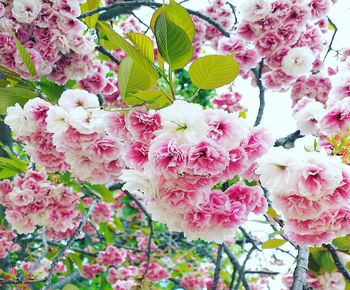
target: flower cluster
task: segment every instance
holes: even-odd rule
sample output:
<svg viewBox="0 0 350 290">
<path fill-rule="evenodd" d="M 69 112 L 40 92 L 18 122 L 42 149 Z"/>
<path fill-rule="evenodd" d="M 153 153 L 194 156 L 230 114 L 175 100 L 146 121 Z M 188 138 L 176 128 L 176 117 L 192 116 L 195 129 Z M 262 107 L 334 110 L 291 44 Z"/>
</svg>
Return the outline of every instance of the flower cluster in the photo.
<svg viewBox="0 0 350 290">
<path fill-rule="evenodd" d="M 25 234 L 34 232 L 38 226 L 46 226 L 46 235 L 50 238 L 59 240 L 70 236 L 78 226 L 81 215 L 79 211 L 74 209 L 81 196 L 81 194 L 75 192 L 70 188 L 63 185 L 55 185 L 50 182 L 44 172 L 40 172 L 28 171 L 24 177 L 16 176 L 13 182 L 6 180 L 1 181 L 0 186 L 0 204 L 6 207 L 5 215 L 7 220 L 11 225 L 14 230 L 21 234 Z"/>
<path fill-rule="evenodd" d="M 263 0 L 255 0 L 253 1 L 245 1 L 241 8 L 243 19 L 240 23 L 237 29 L 238 36 L 247 41 L 253 43 L 260 56 L 265 59 L 265 68 L 263 78 L 264 86 L 270 89 L 280 90 L 292 84 L 299 77 L 309 73 L 317 63 L 318 58 L 324 47 L 323 31 L 324 19 L 332 3 L 330 0 L 316 0 L 308 1 L 308 5 L 299 1 L 285 1 L 277 0 L 273 1 Z"/>
<path fill-rule="evenodd" d="M 126 118 L 126 128 L 120 116 L 110 115 L 111 121 L 108 130 L 120 136 L 133 136 L 134 140 L 125 151 L 125 161 L 129 169 L 124 171 L 121 178 L 126 183 L 122 189 L 132 192 L 138 190 L 144 192 L 146 205 L 148 210 L 154 219 L 168 225 L 171 230 L 183 231 L 190 240 L 200 238 L 209 241 L 222 241 L 228 238 L 237 227 L 244 222 L 250 212 L 262 212 L 265 208 L 266 202 L 261 191 L 258 187 L 250 187 L 242 183 L 235 184 L 224 192 L 217 190 L 211 190 L 214 185 L 232 178 L 236 175 L 241 175 L 252 181 L 257 177 L 253 174 L 256 164 L 256 159 L 263 155 L 272 145 L 272 141 L 263 128 L 255 128 L 249 131 L 245 124 L 233 114 L 220 110 L 204 110 L 198 105 L 178 100 L 171 105 L 153 114 L 137 109 L 132 110 Z"/>
<path fill-rule="evenodd" d="M 18 72 L 25 78 L 29 76 L 26 68 L 16 48 L 15 40 L 13 34 L 24 45 L 31 57 L 35 65 L 38 77 L 44 76 L 58 83 L 65 83 L 68 79 L 80 80 L 86 77 L 96 70 L 96 63 L 93 59 L 93 53 L 95 46 L 92 36 L 82 35 L 87 26 L 77 19 L 80 13 L 80 4 L 85 1 L 77 0 L 61 0 L 57 1 L 27 0 L 12 0 L 6 2 L 5 6 L 1 5 L 3 7 L 0 22 L 1 31 L 0 36 L 0 64 L 10 69 Z"/>
<path fill-rule="evenodd" d="M 0 225 L 0 259 L 3 259 L 7 257 L 8 253 L 14 252 L 18 250 L 19 249 L 19 245 L 14 242 L 15 237 L 16 239 L 16 234 L 14 233 L 8 228 L 2 225 L 1 227 Z M 0 183 L 0 189 L 2 186 Z M 1 193 L 1 189 L 0 190 Z"/>
<path fill-rule="evenodd" d="M 339 158 L 327 155 L 323 153 L 310 152 L 306 152 L 295 150 L 283 150 L 274 149 L 259 160 L 259 166 L 256 171 L 260 176 L 261 184 L 270 192 L 274 206 L 283 213 L 286 219 L 284 229 L 288 237 L 294 242 L 300 245 L 319 245 L 323 243 L 329 243 L 336 237 L 348 234 L 350 231 L 350 206 L 349 202 L 350 184 L 350 170 L 348 166 L 343 164 Z"/>
</svg>

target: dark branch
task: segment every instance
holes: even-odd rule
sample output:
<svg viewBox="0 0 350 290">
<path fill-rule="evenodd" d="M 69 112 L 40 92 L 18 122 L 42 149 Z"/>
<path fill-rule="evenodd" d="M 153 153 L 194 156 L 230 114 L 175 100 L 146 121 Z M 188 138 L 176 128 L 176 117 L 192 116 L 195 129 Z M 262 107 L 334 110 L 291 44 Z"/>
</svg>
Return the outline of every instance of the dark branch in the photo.
<svg viewBox="0 0 350 290">
<path fill-rule="evenodd" d="M 327 248 L 331 255 L 335 264 L 335 265 L 339 271 L 344 277 L 347 281 L 350 281 L 350 274 L 349 272 L 343 263 L 341 259 L 337 253 L 337 249 L 332 245 L 330 244 L 326 244 L 328 245 L 322 245 L 326 248 Z"/>
<path fill-rule="evenodd" d="M 104 7 L 100 7 L 91 11 L 84 13 L 79 16 L 80 19 L 100 12 L 107 11 L 99 15 L 99 20 L 107 21 L 116 17 L 123 14 L 131 14 L 133 10 L 139 8 L 140 6 L 155 7 L 159 7 L 164 4 L 147 1 L 141 1 L 135 0 L 137 1 L 118 2 Z M 230 33 L 224 29 L 221 25 L 208 16 L 201 13 L 201 12 L 190 9 L 185 8 L 189 14 L 195 15 L 202 19 L 206 21 L 217 28 L 225 37 L 230 37 Z"/>
<path fill-rule="evenodd" d="M 325 61 L 330 51 L 334 51 L 333 46 L 333 42 L 334 44 L 335 37 L 338 31 L 338 29 L 334 22 L 328 17 L 327 16 L 328 21 L 334 28 L 334 32 L 332 36 L 331 41 L 329 45 L 325 56 L 324 57 L 323 61 Z"/>
<path fill-rule="evenodd" d="M 120 65 L 121 61 L 115 57 L 107 50 L 104 47 L 100 46 L 96 46 L 96 50 L 110 58 L 110 59 L 118 65 Z"/>
<path fill-rule="evenodd" d="M 301 135 L 300 129 L 290 134 L 285 137 L 277 139 L 275 142 L 274 147 L 278 147 L 282 146 L 286 149 L 290 149 L 295 147 L 295 142 L 296 140 L 304 137 L 304 135 Z"/>
<path fill-rule="evenodd" d="M 46 279 L 45 285 L 43 289 L 43 290 L 47 290 L 50 288 L 50 284 L 54 274 L 55 270 L 56 267 L 59 261 L 64 257 L 65 253 L 72 245 L 80 233 L 87 222 L 89 218 L 93 212 L 95 207 L 97 203 L 96 200 L 94 200 L 87 214 L 82 219 L 79 224 L 77 229 L 76 230 L 70 238 L 67 243 L 53 260 L 50 268 L 49 273 Z"/>
<path fill-rule="evenodd" d="M 152 219 L 150 215 L 145 208 L 141 202 L 129 192 L 128 191 L 124 191 L 137 205 L 140 209 L 145 215 L 146 216 L 148 225 L 150 229 L 150 232 L 147 247 L 147 262 L 145 270 L 141 279 L 142 280 L 145 278 L 148 272 L 151 258 L 151 246 L 154 233 L 154 231 Z"/>
<path fill-rule="evenodd" d="M 258 271 L 248 270 L 243 273 L 245 274 L 250 274 L 265 275 L 272 275 L 270 276 L 278 275 L 281 273 L 279 272 L 263 271 Z"/>
<path fill-rule="evenodd" d="M 233 277 L 234 276 L 235 276 L 236 271 L 240 272 L 241 270 L 241 266 L 236 258 L 232 253 L 229 248 L 224 242 L 223 244 L 223 249 L 226 254 L 228 257 L 231 263 L 234 267 L 235 268 Z M 250 290 L 249 284 L 243 274 L 242 276 L 242 282 L 245 289 L 246 290 Z"/>
<path fill-rule="evenodd" d="M 232 3 L 228 2 L 225 3 L 228 5 L 229 5 L 233 13 L 235 19 L 234 24 L 234 25 L 238 24 L 238 19 L 236 13 L 236 8 Z"/>
<path fill-rule="evenodd" d="M 241 283 L 244 279 L 245 275 L 244 277 L 245 267 L 247 262 L 250 258 L 251 255 L 255 249 L 254 246 L 252 246 L 249 251 L 240 269 L 239 268 L 239 273 L 236 285 L 234 289 L 237 290 L 238 290 Z M 244 283 L 243 284 L 244 286 Z"/>
<path fill-rule="evenodd" d="M 215 265 L 216 264 L 214 276 L 212 288 L 212 290 L 216 290 L 219 282 L 221 269 L 222 262 L 222 258 L 223 244 L 220 244 L 218 247 L 217 257 L 216 261 Z"/>
<path fill-rule="evenodd" d="M 297 264 L 294 271 L 293 276 L 293 283 L 291 289 L 292 290 L 301 290 L 305 288 L 307 286 L 306 281 L 306 276 L 308 268 L 308 261 L 309 251 L 308 247 L 303 246 L 305 247 L 298 247 L 298 255 L 296 261 Z"/>
<path fill-rule="evenodd" d="M 29 272 L 32 273 L 36 270 L 43 258 L 48 254 L 49 250 L 49 248 L 46 236 L 46 226 L 43 226 L 42 229 L 42 240 L 44 248 L 43 252 L 40 255 L 37 260 L 30 269 Z"/>
<path fill-rule="evenodd" d="M 251 243 L 254 248 L 259 251 L 262 251 L 258 246 L 256 242 L 252 236 L 242 227 L 239 227 L 239 228 L 245 237 L 248 241 L 250 243 Z"/>
<path fill-rule="evenodd" d="M 256 68 L 252 69 L 256 79 L 256 83 L 259 90 L 259 100 L 260 102 L 257 116 L 255 121 L 254 126 L 258 126 L 261 122 L 264 113 L 265 103 L 265 87 L 263 86 L 261 78 L 262 76 L 264 64 L 264 60 L 262 59 L 259 65 L 259 68 Z"/>
</svg>

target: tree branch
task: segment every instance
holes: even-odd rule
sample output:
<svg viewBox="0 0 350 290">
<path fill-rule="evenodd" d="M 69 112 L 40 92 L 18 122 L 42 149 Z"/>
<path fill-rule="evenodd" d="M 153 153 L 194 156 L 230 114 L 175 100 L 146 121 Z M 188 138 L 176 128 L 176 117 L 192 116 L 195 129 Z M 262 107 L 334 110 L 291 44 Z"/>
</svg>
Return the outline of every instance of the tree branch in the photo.
<svg viewBox="0 0 350 290">
<path fill-rule="evenodd" d="M 272 275 L 270 276 L 278 275 L 281 273 L 279 272 L 263 271 L 258 271 L 248 270 L 243 273 L 245 274 L 251 274 L 266 275 Z"/>
<path fill-rule="evenodd" d="M 142 280 L 145 278 L 148 272 L 151 258 L 151 245 L 154 233 L 153 222 L 151 216 L 147 211 L 141 202 L 129 192 L 128 191 L 124 191 L 137 205 L 140 209 L 145 215 L 146 216 L 148 225 L 150 229 L 150 232 L 147 247 L 147 262 L 145 270 L 141 279 Z"/>
<path fill-rule="evenodd" d="M 248 241 L 250 243 L 251 243 L 254 248 L 259 251 L 262 251 L 258 246 L 256 242 L 252 236 L 241 226 L 239 228 L 245 237 Z"/>
<path fill-rule="evenodd" d="M 300 129 L 290 134 L 285 137 L 277 139 L 275 142 L 274 147 L 279 147 L 281 146 L 285 148 L 286 149 L 290 149 L 295 147 L 295 142 L 296 140 L 304 137 L 304 135 L 301 135 Z"/>
<path fill-rule="evenodd" d="M 350 274 L 349 272 L 343 263 L 341 259 L 337 253 L 337 249 L 332 245 L 330 244 L 325 244 L 327 245 L 322 245 L 326 248 L 327 248 L 331 255 L 335 264 L 335 265 L 339 271 L 344 277 L 347 281 L 350 281 Z"/>
<path fill-rule="evenodd" d="M 77 271 L 72 274 L 57 282 L 53 285 L 52 284 L 52 289 L 61 289 L 67 284 L 69 284 L 75 282 L 80 282 L 78 281 L 83 280 L 83 276 L 82 278 L 80 271 Z"/>
<path fill-rule="evenodd" d="M 120 65 L 121 61 L 112 55 L 108 50 L 101 46 L 96 46 L 95 48 L 96 50 L 110 58 L 110 59 L 118 65 Z"/>
<path fill-rule="evenodd" d="M 235 21 L 234 19 L 234 25 L 238 24 L 238 19 L 236 13 L 236 8 L 232 3 L 228 2 L 225 3 L 228 5 L 229 5 L 233 13 Z"/>
<path fill-rule="evenodd" d="M 248 260 L 249 260 L 251 255 L 255 249 L 254 246 L 252 246 L 249 251 L 239 271 L 238 279 L 236 285 L 234 289 L 237 290 L 238 290 L 242 280 L 243 280 L 245 276 L 244 277 L 245 267 Z M 243 284 L 244 286 L 244 283 Z"/>
<path fill-rule="evenodd" d="M 131 14 L 133 10 L 139 8 L 140 6 L 155 7 L 160 7 L 164 4 L 148 1 L 144 1 L 134 0 L 136 1 L 118 2 L 114 3 L 110 5 L 104 7 L 100 7 L 88 12 L 82 14 L 77 18 L 81 19 L 94 14 L 105 11 L 107 11 L 99 15 L 99 20 L 107 21 L 111 19 L 122 14 Z M 230 33 L 224 29 L 221 25 L 208 16 L 201 13 L 201 12 L 190 9 L 185 8 L 189 14 L 195 15 L 202 19 L 206 21 L 217 28 L 225 37 L 230 37 Z"/>
<path fill-rule="evenodd" d="M 83 217 L 76 230 L 70 238 L 67 243 L 53 260 L 50 268 L 49 273 L 46 279 L 45 285 L 43 289 L 44 290 L 48 290 L 49 288 L 50 283 L 53 277 L 55 270 L 56 267 L 58 263 L 63 257 L 65 253 L 72 245 L 80 233 L 87 222 L 89 218 L 93 212 L 97 202 L 98 201 L 94 200 L 87 214 Z"/>
<path fill-rule="evenodd" d="M 293 283 L 291 289 L 292 290 L 303 290 L 306 285 L 306 276 L 308 268 L 308 261 L 309 251 L 308 247 L 305 246 L 301 247 L 298 246 L 298 255 L 296 260 L 297 264 L 294 271 L 293 276 Z"/>
<path fill-rule="evenodd" d="M 252 70 L 255 76 L 256 80 L 257 87 L 259 88 L 259 99 L 260 103 L 257 116 L 254 125 L 254 127 L 259 125 L 260 124 L 264 113 L 265 103 L 265 87 L 263 86 L 261 78 L 262 76 L 264 64 L 264 59 L 263 59 L 260 61 L 259 68 L 253 68 Z"/>
<path fill-rule="evenodd" d="M 329 53 L 329 52 L 333 50 L 334 52 L 333 46 L 332 48 L 335 38 L 335 37 L 338 31 L 338 29 L 334 22 L 327 16 L 328 21 L 334 28 L 334 32 L 332 36 L 331 41 L 328 47 L 328 49 L 324 57 L 323 61 L 325 61 Z"/>
<path fill-rule="evenodd" d="M 41 260 L 48 254 L 49 250 L 49 248 L 46 236 L 46 226 L 43 226 L 42 229 L 42 240 L 44 248 L 43 252 L 41 254 L 38 258 L 37 260 L 30 269 L 29 272 L 32 273 L 35 271 L 40 264 Z"/>
<path fill-rule="evenodd" d="M 223 244 L 223 249 L 226 254 L 228 257 L 231 263 L 234 267 L 235 268 L 234 273 L 234 275 L 236 271 L 241 271 L 241 266 L 236 258 L 232 253 L 229 248 L 224 242 Z M 241 280 L 242 280 L 243 286 L 245 289 L 246 290 L 250 290 L 249 284 L 244 276 L 243 274 Z"/>
<path fill-rule="evenodd" d="M 217 257 L 216 261 L 215 265 L 216 264 L 214 276 L 212 288 L 212 290 L 216 290 L 219 282 L 221 269 L 222 262 L 222 258 L 223 244 L 220 244 L 218 247 Z"/>
</svg>

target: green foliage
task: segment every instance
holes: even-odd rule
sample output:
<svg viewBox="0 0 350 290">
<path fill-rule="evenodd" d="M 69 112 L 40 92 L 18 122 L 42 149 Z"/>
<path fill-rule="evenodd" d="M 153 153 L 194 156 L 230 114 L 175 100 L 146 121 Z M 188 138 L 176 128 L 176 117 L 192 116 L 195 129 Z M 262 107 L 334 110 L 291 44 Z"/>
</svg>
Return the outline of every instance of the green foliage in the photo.
<svg viewBox="0 0 350 290">
<path fill-rule="evenodd" d="M 15 35 L 13 35 L 13 37 L 15 41 L 17 49 L 23 61 L 23 62 L 29 73 L 32 77 L 36 76 L 37 73 L 36 70 L 33 60 L 32 60 L 30 55 L 27 51 L 26 49 L 21 42 L 17 39 Z"/>
<path fill-rule="evenodd" d="M 40 79 L 40 83 L 39 81 L 38 84 L 41 90 L 53 104 L 57 103 L 62 93 L 64 92 L 65 88 L 63 85 L 59 85 L 43 77 L 43 78 Z"/>
<path fill-rule="evenodd" d="M 203 89 L 215 89 L 221 87 L 230 83 L 238 76 L 239 72 L 239 65 L 234 59 L 232 55 L 225 56 L 217 55 L 209 55 L 199 58 L 193 62 L 189 69 L 190 77 L 192 81 L 198 88 Z"/>
<path fill-rule="evenodd" d="M 338 248 L 338 249 L 342 250 L 346 250 L 350 249 L 350 237 L 348 236 L 344 236 L 346 237 L 339 237 L 333 240 L 332 244 Z"/>
<path fill-rule="evenodd" d="M 79 290 L 79 288 L 72 284 L 67 284 L 61 289 L 64 290 Z"/>
<path fill-rule="evenodd" d="M 309 261 L 310 270 L 315 272 L 317 274 L 323 274 L 326 272 L 333 272 L 336 268 L 336 267 L 333 260 L 331 255 L 327 249 L 322 247 L 318 248 L 310 248 L 310 259 L 309 257 L 310 263 Z"/>
<path fill-rule="evenodd" d="M 22 172 L 26 172 L 28 164 L 24 161 L 20 159 L 12 152 L 10 148 L 0 143 L 1 148 L 7 153 L 8 157 L 8 158 L 4 157 L 0 157 L 0 179 L 4 179 L 12 177 Z"/>
<path fill-rule="evenodd" d="M 190 79 L 188 71 L 187 71 L 183 69 L 175 71 L 176 80 L 175 83 L 176 90 L 180 92 L 181 96 L 184 97 L 185 100 L 189 100 L 194 96 L 197 91 L 197 89 L 193 84 Z M 214 90 L 200 90 L 192 101 L 193 103 L 197 103 L 205 107 L 207 107 L 211 106 L 210 100 L 211 102 L 211 100 L 216 94 Z"/>
<path fill-rule="evenodd" d="M 193 54 L 193 47 L 191 41 L 185 31 L 180 28 L 180 27 L 170 20 L 166 13 L 166 11 L 162 11 L 158 17 L 155 24 L 155 35 L 158 48 L 160 53 L 162 57 L 169 65 L 171 70 L 174 70 L 182 68 L 187 65 L 192 58 Z"/>
<path fill-rule="evenodd" d="M 7 87 L 3 88 L 0 88 L 0 114 L 5 114 L 8 107 L 15 105 L 17 103 L 22 106 L 29 100 L 36 97 L 37 96 L 35 92 L 32 89 L 23 87 Z"/>
</svg>

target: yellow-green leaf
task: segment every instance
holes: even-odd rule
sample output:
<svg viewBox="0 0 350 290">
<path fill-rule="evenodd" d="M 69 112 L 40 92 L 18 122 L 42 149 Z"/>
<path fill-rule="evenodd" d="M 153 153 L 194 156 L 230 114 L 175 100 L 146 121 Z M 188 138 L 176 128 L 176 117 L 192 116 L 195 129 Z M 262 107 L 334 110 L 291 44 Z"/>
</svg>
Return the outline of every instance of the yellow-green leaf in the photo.
<svg viewBox="0 0 350 290">
<path fill-rule="evenodd" d="M 32 77 L 36 76 L 37 73 L 36 70 L 33 60 L 32 60 L 30 55 L 26 49 L 20 41 L 13 35 L 16 45 L 18 51 L 23 61 L 23 62 L 27 69 L 29 73 Z"/>
<path fill-rule="evenodd" d="M 90 11 L 100 6 L 100 0 L 87 0 L 86 2 L 80 5 L 81 11 L 83 13 Z M 98 20 L 99 14 L 97 13 L 93 14 L 93 15 L 85 17 L 84 20 L 85 24 L 90 28 L 95 28 L 96 24 Z"/>
<path fill-rule="evenodd" d="M 80 289 L 76 286 L 72 284 L 67 284 L 61 289 L 64 290 L 78 290 Z"/>
<path fill-rule="evenodd" d="M 31 98 L 35 98 L 36 96 L 35 92 L 27 88 L 11 87 L 8 87 L 4 88 L 0 88 L 0 114 L 4 114 L 6 113 L 6 109 L 10 106 L 12 106 L 18 103 L 22 106 Z"/>
<path fill-rule="evenodd" d="M 158 48 L 159 52 L 163 58 L 169 65 L 172 70 L 183 68 L 185 66 L 186 66 L 193 56 L 193 47 L 191 41 L 185 31 L 169 19 L 166 13 L 161 12 L 156 22 L 155 27 L 155 35 Z"/>
<path fill-rule="evenodd" d="M 280 239 L 271 239 L 262 244 L 262 249 L 272 249 L 277 248 L 285 244 L 286 242 L 286 240 Z"/>
<path fill-rule="evenodd" d="M 154 61 L 154 50 L 152 40 L 147 36 L 141 33 L 128 33 L 126 34 L 129 39 L 135 46 L 149 61 L 153 63 Z"/>
<path fill-rule="evenodd" d="M 118 82 L 121 96 L 125 101 L 126 103 L 130 104 L 128 101 L 128 97 L 133 93 L 138 93 L 136 92 L 147 90 L 151 87 L 153 83 L 148 74 L 143 70 L 142 71 L 141 65 L 136 62 L 130 57 L 124 58 L 119 67 L 118 76 Z M 140 101 L 141 102 L 130 103 L 134 105 L 141 104 L 144 102 Z"/>
<path fill-rule="evenodd" d="M 276 219 L 278 218 L 278 214 L 277 213 L 273 208 L 269 207 L 267 211 L 267 215 L 271 217 L 272 218 Z"/>
<path fill-rule="evenodd" d="M 189 70 L 190 77 L 194 85 L 201 89 L 215 89 L 221 87 L 230 83 L 238 76 L 239 72 L 239 65 L 234 59 L 232 55 L 227 56 L 217 55 L 209 55 L 196 59 L 198 60 L 194 61 Z"/>
<path fill-rule="evenodd" d="M 157 19 L 162 11 L 166 13 L 166 14 L 172 22 L 173 22 L 183 30 L 185 31 L 191 41 L 193 40 L 195 33 L 195 29 L 194 24 L 191 17 L 187 11 L 187 10 L 173 0 L 171 0 L 169 4 L 170 5 L 164 5 L 156 10 L 153 14 L 152 17 L 150 25 L 153 32 L 155 31 L 155 26 Z"/>
<path fill-rule="evenodd" d="M 147 104 L 147 108 L 150 109 L 159 109 L 168 106 L 172 103 L 168 98 L 162 91 L 158 90 L 152 90 L 148 91 L 143 91 L 131 94 L 129 98 L 134 97 L 139 101 L 142 101 Z"/>
<path fill-rule="evenodd" d="M 158 78 L 158 74 L 156 70 L 151 64 L 147 58 L 138 50 L 112 29 L 111 26 L 103 22 L 98 21 L 98 26 L 99 24 L 101 31 L 102 29 L 110 41 L 114 44 L 118 46 L 127 53 L 127 55 L 135 61 L 146 74 L 148 74 L 150 79 L 155 83 Z"/>
<path fill-rule="evenodd" d="M 333 240 L 333 242 L 332 242 L 334 246 L 335 246 L 339 249 L 345 250 L 350 249 L 350 237 L 346 236 L 344 237 L 339 237 Z"/>
</svg>

